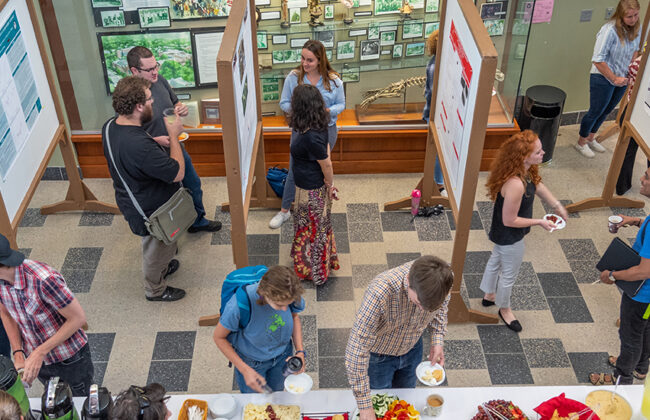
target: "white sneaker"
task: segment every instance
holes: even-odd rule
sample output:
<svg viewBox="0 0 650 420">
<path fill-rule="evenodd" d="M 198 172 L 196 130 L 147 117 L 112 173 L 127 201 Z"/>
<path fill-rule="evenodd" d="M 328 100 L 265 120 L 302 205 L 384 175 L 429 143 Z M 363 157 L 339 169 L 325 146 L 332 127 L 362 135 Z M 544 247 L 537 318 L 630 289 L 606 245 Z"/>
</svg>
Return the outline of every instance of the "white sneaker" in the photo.
<svg viewBox="0 0 650 420">
<path fill-rule="evenodd" d="M 581 146 L 577 143 L 575 143 L 574 146 L 577 151 L 581 153 L 584 157 L 588 158 L 592 158 L 596 156 L 595 155 L 592 150 L 591 150 L 587 144 L 585 144 Z"/>
<path fill-rule="evenodd" d="M 592 141 L 587 143 L 592 150 L 596 152 L 602 153 L 606 152 L 607 149 L 603 147 L 600 143 L 595 140 Z"/>
<path fill-rule="evenodd" d="M 448 197 L 448 194 L 446 189 L 442 189 L 444 190 L 440 191 L 440 195 L 444 197 Z"/>
<path fill-rule="evenodd" d="M 273 217 L 269 223 L 269 227 L 272 229 L 277 229 L 281 227 L 283 223 L 285 223 L 291 216 L 291 215 L 290 211 L 284 212 L 280 211 Z"/>
</svg>

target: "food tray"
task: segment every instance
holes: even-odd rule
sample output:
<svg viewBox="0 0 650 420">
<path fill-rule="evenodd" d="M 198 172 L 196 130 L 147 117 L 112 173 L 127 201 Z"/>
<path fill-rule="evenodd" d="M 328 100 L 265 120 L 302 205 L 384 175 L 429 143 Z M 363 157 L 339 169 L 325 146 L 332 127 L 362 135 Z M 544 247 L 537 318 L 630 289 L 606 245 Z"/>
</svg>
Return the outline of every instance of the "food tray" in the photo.
<svg viewBox="0 0 650 420">
<path fill-rule="evenodd" d="M 187 409 L 192 406 L 197 406 L 203 410 L 203 415 L 202 419 L 207 420 L 208 406 L 207 401 L 194 399 L 186 399 L 183 403 L 181 409 L 179 413 L 178 420 L 188 420 Z"/>
</svg>

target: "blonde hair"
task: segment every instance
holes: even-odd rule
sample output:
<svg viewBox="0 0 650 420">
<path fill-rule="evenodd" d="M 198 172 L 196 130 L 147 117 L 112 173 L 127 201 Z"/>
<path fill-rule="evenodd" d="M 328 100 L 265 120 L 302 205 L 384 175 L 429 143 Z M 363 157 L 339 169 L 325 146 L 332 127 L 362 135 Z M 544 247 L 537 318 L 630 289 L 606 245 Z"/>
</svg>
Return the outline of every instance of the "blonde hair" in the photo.
<svg viewBox="0 0 650 420">
<path fill-rule="evenodd" d="M 20 406 L 16 399 L 4 390 L 0 390 L 0 420 L 21 420 L 22 415 Z"/>
<path fill-rule="evenodd" d="M 439 35 L 439 29 L 435 29 L 429 36 L 426 41 L 426 44 L 427 54 L 431 56 L 435 55 L 436 53 Z"/>
<path fill-rule="evenodd" d="M 640 5 L 638 0 L 620 0 L 618 4 L 615 12 L 610 19 L 614 22 L 616 32 L 622 44 L 626 40 L 633 41 L 637 36 L 640 29 L 640 19 L 638 19 L 634 26 L 628 26 L 624 21 L 625 14 L 630 10 L 636 10 L 640 11 Z"/>
</svg>

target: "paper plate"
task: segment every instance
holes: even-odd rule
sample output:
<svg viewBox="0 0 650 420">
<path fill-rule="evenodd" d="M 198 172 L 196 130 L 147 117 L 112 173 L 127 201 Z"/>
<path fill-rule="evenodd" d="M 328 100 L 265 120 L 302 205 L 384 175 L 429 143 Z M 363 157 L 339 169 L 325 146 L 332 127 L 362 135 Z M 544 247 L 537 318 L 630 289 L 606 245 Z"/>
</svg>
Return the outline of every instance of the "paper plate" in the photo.
<svg viewBox="0 0 650 420">
<path fill-rule="evenodd" d="M 307 373 L 302 373 L 297 375 L 291 375 L 287 376 L 284 382 L 284 386 L 286 391 L 290 393 L 298 395 L 306 393 L 310 391 L 313 385 L 313 380 Z"/>
<path fill-rule="evenodd" d="M 446 374 L 445 373 L 444 368 L 437 363 L 432 365 L 430 361 L 425 361 L 416 366 L 416 375 L 419 381 L 425 385 L 430 386 L 437 386 L 441 384 L 445 381 Z M 433 379 L 430 381 L 425 380 L 424 377 L 428 374 L 435 370 L 442 370 L 442 377 L 440 381 Z"/>
<path fill-rule="evenodd" d="M 189 139 L 189 134 L 186 132 L 181 132 L 178 137 L 179 142 L 183 142 Z"/>
<path fill-rule="evenodd" d="M 560 230 L 566 227 L 566 222 L 561 216 L 553 214 L 546 214 L 544 217 L 545 220 L 551 220 L 549 219 L 552 215 L 553 216 L 557 218 L 557 222 L 553 222 L 557 226 L 552 230 Z"/>
</svg>

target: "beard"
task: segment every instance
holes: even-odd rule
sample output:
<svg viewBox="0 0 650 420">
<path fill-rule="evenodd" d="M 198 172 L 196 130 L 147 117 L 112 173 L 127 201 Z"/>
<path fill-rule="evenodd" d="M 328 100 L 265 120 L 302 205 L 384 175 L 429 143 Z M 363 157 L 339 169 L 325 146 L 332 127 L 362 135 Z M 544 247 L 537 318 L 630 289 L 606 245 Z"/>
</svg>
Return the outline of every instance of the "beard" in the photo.
<svg viewBox="0 0 650 420">
<path fill-rule="evenodd" d="M 145 124 L 151 121 L 153 116 L 153 111 L 151 106 L 147 106 L 141 115 L 141 125 Z"/>
</svg>

